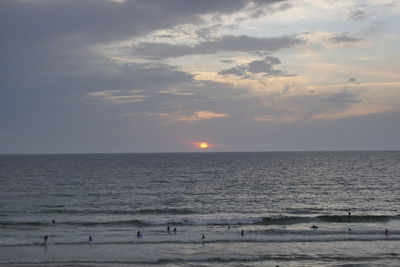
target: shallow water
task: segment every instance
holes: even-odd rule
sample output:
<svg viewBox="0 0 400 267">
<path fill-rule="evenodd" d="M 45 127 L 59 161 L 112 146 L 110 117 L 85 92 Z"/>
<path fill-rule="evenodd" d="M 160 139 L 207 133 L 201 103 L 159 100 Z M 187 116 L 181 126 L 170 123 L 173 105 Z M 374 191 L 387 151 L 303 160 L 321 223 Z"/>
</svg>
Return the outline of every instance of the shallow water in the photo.
<svg viewBox="0 0 400 267">
<path fill-rule="evenodd" d="M 170 266 L 276 266 L 376 266 L 380 265 L 397 266 L 400 262 L 400 209 L 399 200 L 400 152 L 284 152 L 280 153 L 185 153 L 163 154 L 99 154 L 77 155 L 0 155 L 0 264 L 66 265 L 73 264 L 90 265 L 135 265 L 152 264 Z M 44 234 L 49 236 L 47 246 L 41 246 Z M 95 240 L 91 243 L 87 242 L 90 234 Z M 136 232 L 141 231 L 141 237 L 137 239 Z M 167 225 L 171 226 L 171 232 L 166 231 Z M 312 229 L 311 225 L 317 225 L 319 229 Z M 390 235 L 383 234 L 387 228 Z"/>
</svg>

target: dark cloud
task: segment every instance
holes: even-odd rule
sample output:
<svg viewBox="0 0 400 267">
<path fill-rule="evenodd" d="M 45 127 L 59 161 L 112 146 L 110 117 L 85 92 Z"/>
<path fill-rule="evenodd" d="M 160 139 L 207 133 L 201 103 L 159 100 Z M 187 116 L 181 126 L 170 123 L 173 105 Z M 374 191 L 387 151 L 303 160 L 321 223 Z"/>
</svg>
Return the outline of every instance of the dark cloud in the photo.
<svg viewBox="0 0 400 267">
<path fill-rule="evenodd" d="M 228 75 L 245 76 L 246 74 L 246 68 L 244 67 L 237 66 L 235 67 L 220 71 L 219 74 L 222 75 Z"/>
<path fill-rule="evenodd" d="M 343 103 L 354 103 L 363 102 L 363 101 L 359 95 L 354 93 L 350 93 L 346 87 L 342 87 L 344 88 L 339 92 L 328 97 L 324 99 L 325 101 Z"/>
<path fill-rule="evenodd" d="M 4 0 L 0 1 L 0 28 L 5 40 L 43 41 L 52 38 L 74 38 L 84 40 L 90 43 L 94 42 L 116 40 L 147 33 L 154 30 L 171 27 L 180 23 L 200 21 L 197 15 L 209 13 L 230 13 L 244 8 L 249 2 L 245 0 L 222 0 L 214 1 L 208 0 L 204 1 L 188 0 L 171 0 L 167 1 L 159 0 L 148 1 L 144 0 L 130 0 L 120 3 L 104 0 L 57 0 L 25 1 Z M 277 1 L 268 1 L 272 3 Z"/>
<path fill-rule="evenodd" d="M 270 37 L 254 37 L 246 35 L 235 36 L 227 35 L 216 39 L 204 41 L 194 46 L 184 45 L 178 45 L 163 43 L 152 43 L 148 42 L 142 43 L 135 47 L 133 53 L 138 56 L 143 56 L 155 58 L 166 58 L 200 54 L 213 54 L 221 51 L 242 52 L 265 51 L 271 52 L 290 47 L 303 43 L 305 41 L 295 36 Z"/>
<path fill-rule="evenodd" d="M 240 76 L 246 78 L 251 77 L 252 74 L 256 74 L 261 73 L 267 76 L 285 76 L 289 75 L 281 70 L 274 69 L 275 65 L 281 64 L 281 62 L 278 58 L 270 56 L 266 56 L 263 60 L 256 60 L 244 65 L 236 66 L 232 68 L 220 71 L 219 74 L 222 75 L 233 75 Z"/>
<path fill-rule="evenodd" d="M 330 38 L 329 39 L 330 42 L 335 43 L 342 43 L 357 42 L 363 40 L 361 39 L 349 36 L 344 33 L 340 33 Z"/>
<path fill-rule="evenodd" d="M 352 10 L 349 15 L 349 18 L 353 20 L 361 20 L 367 18 L 368 16 L 364 11 L 357 9 L 353 10 Z"/>
</svg>

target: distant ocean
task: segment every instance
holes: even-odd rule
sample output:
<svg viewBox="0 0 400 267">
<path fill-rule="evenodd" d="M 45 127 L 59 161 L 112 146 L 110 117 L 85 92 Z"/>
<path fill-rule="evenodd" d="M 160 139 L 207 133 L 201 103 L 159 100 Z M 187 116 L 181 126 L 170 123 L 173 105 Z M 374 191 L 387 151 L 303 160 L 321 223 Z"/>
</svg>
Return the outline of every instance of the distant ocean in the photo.
<svg viewBox="0 0 400 267">
<path fill-rule="evenodd" d="M 0 155 L 0 265 L 11 266 L 227 266 L 400 266 L 400 152 L 330 152 L 210 153 L 108 154 L 23 155 Z M 47 234 L 47 245 L 43 240 Z"/>
</svg>

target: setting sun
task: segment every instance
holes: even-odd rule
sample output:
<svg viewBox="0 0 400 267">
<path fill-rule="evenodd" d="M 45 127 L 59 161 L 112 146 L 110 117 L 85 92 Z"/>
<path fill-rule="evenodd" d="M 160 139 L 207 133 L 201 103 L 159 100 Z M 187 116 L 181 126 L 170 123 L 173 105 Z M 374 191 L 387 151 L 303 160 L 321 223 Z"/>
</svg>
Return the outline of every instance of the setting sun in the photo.
<svg viewBox="0 0 400 267">
<path fill-rule="evenodd" d="M 209 147 L 208 143 L 204 142 L 203 142 L 199 144 L 199 147 L 203 149 L 205 149 Z"/>
<path fill-rule="evenodd" d="M 192 142 L 191 144 L 197 149 L 203 149 L 201 150 L 209 149 L 215 146 L 207 142 L 202 141 L 204 142 Z"/>
</svg>

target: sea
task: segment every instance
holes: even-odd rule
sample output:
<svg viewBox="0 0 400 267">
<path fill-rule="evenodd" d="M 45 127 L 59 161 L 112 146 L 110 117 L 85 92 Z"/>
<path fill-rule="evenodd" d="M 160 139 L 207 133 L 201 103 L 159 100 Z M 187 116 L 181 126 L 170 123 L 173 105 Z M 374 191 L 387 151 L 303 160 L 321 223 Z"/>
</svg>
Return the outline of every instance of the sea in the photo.
<svg viewBox="0 0 400 267">
<path fill-rule="evenodd" d="M 178 153 L 17 155 L 0 155 L 0 266 L 281 266 L 400 266 L 400 151 L 362 151 L 358 152 L 304 152 Z"/>
</svg>

